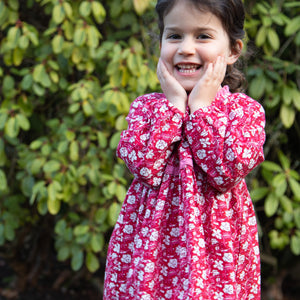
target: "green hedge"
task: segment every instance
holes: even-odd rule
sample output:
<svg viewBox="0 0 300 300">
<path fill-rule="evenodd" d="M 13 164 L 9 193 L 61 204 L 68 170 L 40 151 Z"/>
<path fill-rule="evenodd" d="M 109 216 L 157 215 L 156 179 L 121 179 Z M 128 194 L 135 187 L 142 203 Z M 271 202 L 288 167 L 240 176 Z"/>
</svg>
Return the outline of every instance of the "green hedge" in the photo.
<svg viewBox="0 0 300 300">
<path fill-rule="evenodd" d="M 90 272 L 94 272 L 100 268 L 100 256 L 104 257 L 109 234 L 115 223 L 131 177 L 122 161 L 115 158 L 115 150 L 119 140 L 120 132 L 128 126 L 125 119 L 131 101 L 141 94 L 160 90 L 155 71 L 158 55 L 157 27 L 154 12 L 155 0 L 105 0 L 101 1 L 29 0 L 25 1 L 9 0 L 0 0 L 0 228 L 0 245 L 3 253 L 9 247 L 17 247 L 21 232 L 45 222 L 46 216 L 53 215 L 53 223 L 50 227 L 59 261 L 69 261 L 73 270 L 77 271 L 85 265 Z M 246 26 L 249 50 L 254 49 L 254 55 L 243 64 L 249 83 L 248 94 L 263 104 L 266 110 L 268 139 L 265 148 L 267 161 L 248 180 L 253 199 L 260 214 L 261 232 L 267 239 L 273 249 L 291 249 L 295 255 L 300 255 L 300 207 L 299 142 L 300 136 L 299 121 L 300 99 L 299 85 L 300 3 L 295 1 L 268 1 L 263 2 L 245 1 L 248 12 Z"/>
</svg>

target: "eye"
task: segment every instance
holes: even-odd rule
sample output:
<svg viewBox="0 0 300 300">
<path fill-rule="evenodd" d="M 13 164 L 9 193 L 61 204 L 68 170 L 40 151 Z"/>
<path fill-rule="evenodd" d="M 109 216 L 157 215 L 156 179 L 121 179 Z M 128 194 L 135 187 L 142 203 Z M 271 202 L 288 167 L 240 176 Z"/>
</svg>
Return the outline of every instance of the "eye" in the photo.
<svg viewBox="0 0 300 300">
<path fill-rule="evenodd" d="M 205 39 L 203 40 L 208 39 L 212 38 L 211 37 L 210 35 L 206 34 L 200 34 L 199 36 L 198 34 L 198 39 Z"/>
<path fill-rule="evenodd" d="M 168 37 L 168 39 L 179 39 L 182 37 L 178 34 L 170 34 Z"/>
</svg>

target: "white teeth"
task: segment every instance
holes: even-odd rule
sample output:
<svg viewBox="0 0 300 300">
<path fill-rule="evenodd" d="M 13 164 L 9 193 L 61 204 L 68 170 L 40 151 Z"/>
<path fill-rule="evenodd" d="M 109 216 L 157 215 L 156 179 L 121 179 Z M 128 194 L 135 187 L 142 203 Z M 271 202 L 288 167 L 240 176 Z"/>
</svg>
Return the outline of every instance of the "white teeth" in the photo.
<svg viewBox="0 0 300 300">
<path fill-rule="evenodd" d="M 194 65 L 180 64 L 178 65 L 177 65 L 179 72 L 184 73 L 191 73 L 196 72 L 199 66 L 197 65 L 192 64 Z"/>
</svg>

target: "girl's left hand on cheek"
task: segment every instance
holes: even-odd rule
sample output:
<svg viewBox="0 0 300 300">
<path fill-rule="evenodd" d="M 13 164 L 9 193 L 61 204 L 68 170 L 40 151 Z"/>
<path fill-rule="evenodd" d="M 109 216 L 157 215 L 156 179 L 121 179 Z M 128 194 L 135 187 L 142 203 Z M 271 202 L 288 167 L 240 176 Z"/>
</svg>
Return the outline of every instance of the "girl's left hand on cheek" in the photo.
<svg viewBox="0 0 300 300">
<path fill-rule="evenodd" d="M 191 113 L 195 112 L 197 110 L 202 107 L 209 106 L 213 101 L 218 91 L 221 87 L 221 83 L 223 82 L 225 76 L 227 65 L 225 58 L 220 55 L 214 63 L 209 63 L 204 67 L 203 74 L 200 79 L 191 92 L 189 98 L 189 105 Z"/>
</svg>

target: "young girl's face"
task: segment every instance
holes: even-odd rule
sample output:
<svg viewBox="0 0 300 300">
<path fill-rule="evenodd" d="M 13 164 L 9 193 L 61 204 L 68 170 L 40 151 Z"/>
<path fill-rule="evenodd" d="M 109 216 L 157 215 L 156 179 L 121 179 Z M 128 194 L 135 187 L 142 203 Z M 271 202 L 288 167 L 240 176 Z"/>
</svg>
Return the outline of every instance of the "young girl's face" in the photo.
<svg viewBox="0 0 300 300">
<path fill-rule="evenodd" d="M 238 59 L 238 54 L 231 49 L 228 35 L 224 29 L 221 22 L 218 17 L 207 11 L 202 11 L 192 4 L 186 1 L 178 1 L 170 11 L 164 18 L 164 29 L 161 42 L 161 57 L 171 75 L 173 75 L 186 91 L 190 92 L 199 80 L 203 74 L 205 66 L 209 63 L 214 63 L 219 55 L 225 57 L 227 64 L 232 64 Z M 238 46 L 242 47 L 242 42 L 238 41 Z"/>
</svg>

